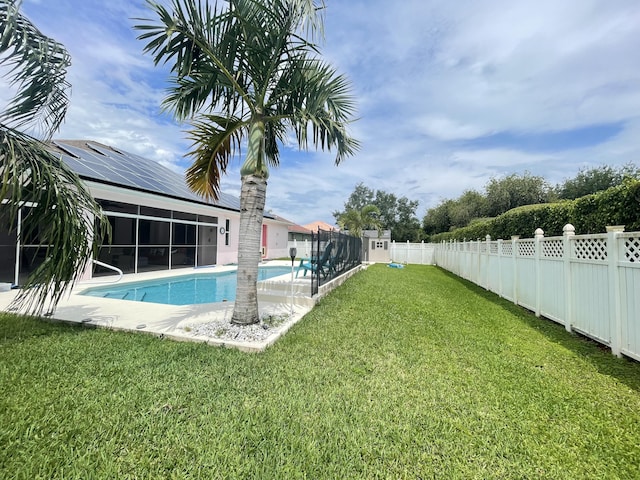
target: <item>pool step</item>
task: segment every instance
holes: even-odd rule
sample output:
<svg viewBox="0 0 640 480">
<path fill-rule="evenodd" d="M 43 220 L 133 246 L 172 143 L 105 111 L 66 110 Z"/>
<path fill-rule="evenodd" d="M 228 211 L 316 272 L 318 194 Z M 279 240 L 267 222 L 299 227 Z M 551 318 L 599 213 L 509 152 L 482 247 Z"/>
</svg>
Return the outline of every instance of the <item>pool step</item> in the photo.
<svg viewBox="0 0 640 480">
<path fill-rule="evenodd" d="M 109 292 L 108 292 L 103 295 L 103 298 L 115 299 L 122 300 L 126 299 L 127 296 L 129 292 L 122 293 L 122 292 L 117 293 Z"/>
<path fill-rule="evenodd" d="M 258 282 L 258 300 L 279 303 L 290 303 L 292 295 L 292 287 L 290 281 L 267 281 Z M 293 283 L 293 298 L 294 304 L 312 307 L 315 302 L 310 293 L 311 287 L 310 280 L 296 279 Z"/>
<path fill-rule="evenodd" d="M 258 298 L 259 302 L 265 302 L 286 304 L 290 304 L 292 299 L 291 293 L 287 293 L 280 291 L 262 290 L 258 292 Z M 298 305 L 312 307 L 315 305 L 315 300 L 309 296 L 297 294 L 294 293 L 293 298 L 293 304 Z"/>
<path fill-rule="evenodd" d="M 274 291 L 285 292 L 291 296 L 292 286 L 290 281 L 276 281 L 266 280 L 264 281 L 258 282 L 257 286 L 258 292 L 263 291 Z M 311 286 L 310 279 L 296 279 L 293 283 L 293 289 L 294 295 L 304 295 L 311 297 Z"/>
</svg>

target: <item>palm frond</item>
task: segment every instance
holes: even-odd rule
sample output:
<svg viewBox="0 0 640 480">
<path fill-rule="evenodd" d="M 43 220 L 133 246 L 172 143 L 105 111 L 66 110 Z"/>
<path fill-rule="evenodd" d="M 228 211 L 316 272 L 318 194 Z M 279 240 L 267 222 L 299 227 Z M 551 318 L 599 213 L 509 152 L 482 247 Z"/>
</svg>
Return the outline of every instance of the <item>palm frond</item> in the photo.
<svg viewBox="0 0 640 480">
<path fill-rule="evenodd" d="M 196 121 L 192 122 L 193 127 L 188 133 L 188 137 L 192 142 L 193 148 L 187 155 L 193 157 L 193 164 L 186 170 L 186 183 L 191 190 L 207 199 L 215 199 L 219 198 L 221 180 L 227 169 L 231 156 L 240 154 L 242 138 L 246 135 L 248 123 L 240 118 L 234 117 L 230 118 L 213 115 L 203 115 Z"/>
<path fill-rule="evenodd" d="M 277 115 L 287 119 L 296 134 L 300 148 L 307 150 L 310 140 L 315 147 L 325 150 L 337 149 L 336 164 L 341 163 L 346 157 L 354 154 L 359 147 L 359 142 L 348 135 L 347 128 L 349 120 L 355 113 L 355 106 L 350 84 L 345 77 L 336 73 L 335 69 L 315 58 L 309 58 L 305 55 L 299 55 L 291 63 L 290 68 L 284 72 L 270 99 L 273 110 L 278 111 Z"/>
<path fill-rule="evenodd" d="M 71 63 L 69 54 L 63 45 L 41 33 L 28 19 L 19 12 L 20 1 L 10 0 L 0 0 L 0 65 L 9 66 L 8 78 L 11 85 L 17 86 L 17 92 L 5 111 L 0 114 L 0 122 L 15 128 L 32 127 L 39 127 L 47 140 L 58 128 L 65 116 L 68 103 L 67 91 L 70 86 L 66 79 L 66 72 Z"/>
<path fill-rule="evenodd" d="M 133 28 L 144 32 L 137 39 L 148 41 L 143 52 L 152 54 L 156 65 L 172 62 L 171 72 L 175 75 L 174 88 L 169 89 L 172 93 L 162 102 L 165 108 L 175 113 L 176 117 L 183 120 L 195 115 L 213 98 L 215 104 L 236 106 L 241 98 L 248 96 L 243 80 L 243 72 L 237 68 L 238 52 L 243 52 L 243 47 L 232 12 L 221 8 L 216 4 L 212 9 L 207 2 L 183 0 L 173 0 L 171 11 L 152 0 L 147 0 L 148 5 L 157 14 L 157 19 L 136 19 L 142 22 Z"/>
<path fill-rule="evenodd" d="M 100 208 L 75 174 L 69 170 L 62 160 L 46 150 L 45 145 L 29 136 L 0 124 L 0 173 L 2 180 L 0 199 L 4 199 L 3 208 L 7 214 L 10 228 L 15 225 L 18 211 L 26 205 L 30 205 L 30 213 L 22 223 L 20 241 L 37 235 L 45 252 L 44 261 L 29 277 L 13 304 L 18 310 L 39 314 L 54 307 L 69 287 L 73 285 L 84 271 L 91 253 L 96 251 L 101 239 L 94 234 L 94 222 L 100 231 L 108 232 L 108 224 Z"/>
</svg>

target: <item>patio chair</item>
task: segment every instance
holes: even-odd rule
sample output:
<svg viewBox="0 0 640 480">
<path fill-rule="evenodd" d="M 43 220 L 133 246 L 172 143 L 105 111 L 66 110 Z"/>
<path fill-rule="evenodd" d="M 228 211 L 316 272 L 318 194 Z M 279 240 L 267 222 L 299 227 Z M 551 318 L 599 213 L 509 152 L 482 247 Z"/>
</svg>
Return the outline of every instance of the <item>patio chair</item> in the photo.
<svg viewBox="0 0 640 480">
<path fill-rule="evenodd" d="M 344 259 L 344 254 L 343 256 L 345 242 L 339 242 L 336 254 L 334 256 L 330 256 L 329 263 L 329 269 L 333 274 L 337 274 L 338 270 L 342 267 L 342 263 Z"/>
<path fill-rule="evenodd" d="M 296 272 L 296 279 L 301 268 L 304 270 L 304 275 L 305 277 L 308 271 L 317 272 L 323 275 L 323 278 L 326 278 L 329 272 L 329 268 L 328 264 L 330 257 L 331 251 L 333 247 L 333 242 L 329 242 L 326 247 L 321 257 L 316 261 L 313 260 L 315 259 L 311 259 L 307 262 L 305 262 L 302 260 Z"/>
</svg>

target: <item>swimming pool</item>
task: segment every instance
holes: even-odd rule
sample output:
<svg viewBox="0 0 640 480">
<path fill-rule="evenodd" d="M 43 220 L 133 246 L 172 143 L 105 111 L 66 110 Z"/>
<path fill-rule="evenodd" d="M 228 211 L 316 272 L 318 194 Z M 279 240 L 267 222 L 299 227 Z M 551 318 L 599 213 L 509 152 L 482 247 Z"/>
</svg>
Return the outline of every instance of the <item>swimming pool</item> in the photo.
<svg viewBox="0 0 640 480">
<path fill-rule="evenodd" d="M 229 301 L 235 301 L 237 270 L 232 271 L 212 273 L 199 273 L 167 278 L 128 283 L 120 286 L 112 285 L 105 287 L 94 287 L 83 291 L 81 295 L 123 300 L 157 303 L 173 305 L 185 305 Z M 291 267 L 259 267 L 258 280 L 264 280 L 292 272 Z"/>
</svg>

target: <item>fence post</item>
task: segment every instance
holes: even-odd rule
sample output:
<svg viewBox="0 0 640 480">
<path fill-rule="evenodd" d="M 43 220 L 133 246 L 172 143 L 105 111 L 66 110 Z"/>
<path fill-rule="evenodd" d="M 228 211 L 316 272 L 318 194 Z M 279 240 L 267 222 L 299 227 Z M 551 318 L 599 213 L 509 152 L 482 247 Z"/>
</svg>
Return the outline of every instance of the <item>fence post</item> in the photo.
<svg viewBox="0 0 640 480">
<path fill-rule="evenodd" d="M 406 257 L 405 264 L 409 264 L 409 256 L 410 246 L 410 242 L 408 239 L 406 242 Z"/>
<path fill-rule="evenodd" d="M 620 282 L 618 268 L 618 238 L 620 233 L 624 232 L 624 225 L 620 226 L 607 226 L 607 248 L 609 287 L 609 293 L 611 340 L 611 350 L 614 355 L 621 357 L 622 332 L 621 319 L 621 299 Z"/>
<path fill-rule="evenodd" d="M 475 242 L 476 256 L 476 260 L 475 267 L 476 265 L 474 283 L 479 286 L 482 286 L 481 275 L 480 276 L 481 269 L 480 271 L 481 259 L 481 244 L 482 242 L 480 238 L 477 238 Z"/>
<path fill-rule="evenodd" d="M 519 235 L 511 235 L 512 249 L 512 258 L 513 278 L 512 287 L 513 287 L 512 296 L 514 305 L 518 305 L 518 297 L 517 292 L 518 290 L 517 285 L 518 281 L 517 272 L 517 240 L 519 239 Z"/>
<path fill-rule="evenodd" d="M 486 259 L 485 264 L 485 289 L 490 291 L 490 249 L 491 237 L 488 233 L 485 238 L 485 255 Z"/>
<path fill-rule="evenodd" d="M 502 253 L 503 255 L 502 248 L 503 242 L 502 238 L 497 240 L 498 254 L 497 260 L 498 278 L 498 294 L 502 299 L 503 295 L 503 291 L 502 272 Z"/>
<path fill-rule="evenodd" d="M 535 269 L 535 290 L 536 288 L 535 297 L 535 315 L 540 318 L 541 312 L 541 272 L 540 274 L 541 244 L 542 240 L 544 237 L 544 232 L 541 228 L 537 228 L 534 233 L 535 247 L 534 255 Z"/>
<path fill-rule="evenodd" d="M 571 224 L 566 224 L 563 228 L 563 257 L 564 267 L 565 289 L 565 328 L 567 332 L 572 332 L 573 314 L 573 298 L 572 279 L 571 256 L 571 239 L 575 234 L 575 227 Z"/>
</svg>

